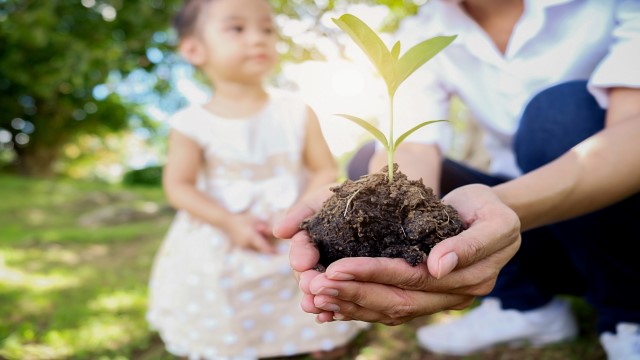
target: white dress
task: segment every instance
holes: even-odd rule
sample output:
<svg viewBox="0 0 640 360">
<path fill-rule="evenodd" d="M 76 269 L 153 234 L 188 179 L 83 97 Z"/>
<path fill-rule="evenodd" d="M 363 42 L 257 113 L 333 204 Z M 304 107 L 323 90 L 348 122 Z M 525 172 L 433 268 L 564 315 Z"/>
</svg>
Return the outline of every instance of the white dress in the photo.
<svg viewBox="0 0 640 360">
<path fill-rule="evenodd" d="M 366 324 L 355 322 L 339 322 L 316 324 L 314 315 L 303 312 L 299 304 L 302 295 L 289 266 L 287 241 L 280 241 L 278 255 L 267 255 L 232 246 L 222 231 L 191 216 L 186 211 L 178 211 L 165 239 L 156 256 L 151 275 L 147 318 L 152 328 L 158 331 L 170 353 L 195 359 L 250 359 L 297 354 L 329 349 L 348 343 Z M 307 106 L 296 97 L 285 93 L 271 94 L 269 104 L 256 116 L 244 119 L 226 119 L 215 115 L 198 105 L 192 105 L 176 113 L 170 120 L 170 126 L 198 143 L 203 150 L 205 159 L 199 183 L 200 189 L 232 212 L 248 211 L 265 220 L 287 209 L 298 197 L 304 184 L 304 171 L 301 157 L 307 117 Z"/>
</svg>

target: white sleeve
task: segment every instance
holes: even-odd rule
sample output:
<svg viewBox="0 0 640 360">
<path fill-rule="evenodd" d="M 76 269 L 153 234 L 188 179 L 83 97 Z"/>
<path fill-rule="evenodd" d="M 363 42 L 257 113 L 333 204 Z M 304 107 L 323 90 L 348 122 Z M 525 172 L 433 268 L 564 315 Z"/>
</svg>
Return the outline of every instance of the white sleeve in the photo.
<svg viewBox="0 0 640 360">
<path fill-rule="evenodd" d="M 399 87 L 395 95 L 394 110 L 394 138 L 396 139 L 408 130 L 423 122 L 435 120 L 447 120 L 449 114 L 450 92 L 440 79 L 438 59 L 443 54 L 438 54 L 409 76 Z M 426 4 L 416 16 L 404 19 L 394 37 L 401 43 L 401 56 L 408 50 L 420 42 L 438 35 L 441 31 L 440 26 L 434 23 L 433 13 Z M 425 126 L 411 134 L 404 142 L 435 144 L 439 146 L 443 154 L 447 153 L 451 143 L 452 129 L 448 122 L 440 122 Z"/>
<path fill-rule="evenodd" d="M 623 87 L 640 88 L 640 0 L 626 0 L 619 3 L 616 10 L 616 24 L 612 36 L 612 43 L 608 53 L 599 64 L 589 80 L 588 88 L 603 109 L 608 107 L 608 89 L 612 87 Z"/>
<path fill-rule="evenodd" d="M 439 81 L 436 74 L 437 61 L 433 59 L 414 73 L 399 87 L 395 97 L 394 112 L 394 134 L 396 139 L 404 133 L 422 122 L 437 120 L 447 120 L 449 115 L 450 93 Z M 440 122 L 438 123 L 430 124 L 412 133 L 404 142 L 411 142 L 437 144 L 443 154 L 447 153 L 451 143 L 452 131 L 449 122 Z"/>
<path fill-rule="evenodd" d="M 193 107 L 189 107 L 179 111 L 170 117 L 168 121 L 170 128 L 175 130 L 186 136 L 201 146 L 205 145 L 207 141 L 207 132 L 203 131 L 202 122 Z"/>
</svg>

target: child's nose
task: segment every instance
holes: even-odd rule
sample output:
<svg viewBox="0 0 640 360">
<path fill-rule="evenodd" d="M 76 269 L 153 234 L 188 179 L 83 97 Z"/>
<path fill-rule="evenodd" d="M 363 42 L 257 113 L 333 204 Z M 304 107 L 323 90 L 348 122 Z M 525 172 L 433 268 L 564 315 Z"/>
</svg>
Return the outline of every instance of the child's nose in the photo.
<svg viewBox="0 0 640 360">
<path fill-rule="evenodd" d="M 251 43 L 255 43 L 260 44 L 264 43 L 268 40 L 271 35 L 263 30 L 259 29 L 252 31 L 250 38 Z"/>
</svg>

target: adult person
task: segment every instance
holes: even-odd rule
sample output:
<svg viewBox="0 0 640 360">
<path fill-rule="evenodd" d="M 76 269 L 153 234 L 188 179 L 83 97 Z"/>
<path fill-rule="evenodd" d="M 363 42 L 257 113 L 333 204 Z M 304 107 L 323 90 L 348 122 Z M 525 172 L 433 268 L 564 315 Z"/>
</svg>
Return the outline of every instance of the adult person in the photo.
<svg viewBox="0 0 640 360">
<path fill-rule="evenodd" d="M 634 64 L 640 63 L 640 1 L 591 1 L 549 0 L 543 1 L 491 0 L 433 1 L 422 7 L 419 15 L 405 24 L 403 33 L 424 39 L 430 34 L 458 34 L 457 40 L 418 72 L 409 94 L 396 108 L 407 110 L 398 119 L 413 122 L 446 117 L 450 95 L 460 95 L 482 128 L 492 161 L 487 174 L 441 157 L 446 150 L 439 130 L 400 146 L 395 157 L 403 172 L 445 194 L 443 200 L 457 208 L 468 223 L 468 230 L 435 246 L 426 263 L 413 269 L 393 259 L 343 259 L 331 265 L 323 275 L 309 270 L 318 257 L 302 232 L 295 235 L 290 257 L 293 269 L 300 272 L 301 287 L 307 294 L 302 305 L 307 312 L 318 313 L 318 320 L 355 319 L 393 324 L 443 309 L 465 307 L 472 296 L 489 294 L 480 306 L 453 322 L 421 328 L 418 332 L 419 343 L 429 350 L 450 354 L 464 355 L 506 342 L 527 341 L 542 345 L 575 337 L 577 327 L 568 305 L 555 295 L 582 294 L 597 311 L 600 340 L 610 359 L 640 358 L 640 263 L 635 258 L 640 237 L 633 220 L 640 210 L 640 150 L 640 72 Z M 318 204 L 308 204 L 306 209 L 292 212 L 275 231 L 281 236 L 294 235 L 293 224 Z M 518 226 L 504 206 L 515 212 L 523 230 L 521 248 L 507 264 L 520 242 L 513 232 Z M 371 159 L 370 171 L 378 171 L 386 160 L 380 151 Z M 506 217 L 495 218 L 498 210 Z"/>
</svg>

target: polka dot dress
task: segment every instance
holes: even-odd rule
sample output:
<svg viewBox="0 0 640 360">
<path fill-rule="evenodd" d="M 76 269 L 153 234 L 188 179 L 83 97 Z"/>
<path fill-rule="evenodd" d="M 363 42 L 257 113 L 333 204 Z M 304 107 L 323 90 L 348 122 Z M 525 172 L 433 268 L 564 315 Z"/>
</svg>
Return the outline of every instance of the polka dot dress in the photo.
<svg viewBox="0 0 640 360">
<path fill-rule="evenodd" d="M 288 264 L 288 241 L 280 241 L 277 255 L 262 254 L 232 246 L 222 231 L 179 210 L 161 247 L 157 252 L 150 279 L 150 292 L 147 318 L 152 327 L 158 331 L 170 353 L 192 359 L 249 359 L 300 354 L 320 350 L 329 350 L 348 342 L 366 325 L 356 322 L 315 323 L 315 316 L 300 310 L 301 292 Z M 301 157 L 306 119 L 306 105 L 290 94 L 272 94 L 270 102 L 257 116 L 245 119 L 226 119 L 215 116 L 199 106 L 190 106 L 175 114 L 170 121 L 172 128 L 195 140 L 203 150 L 205 162 L 199 184 L 199 188 L 232 212 L 249 211 L 266 221 L 284 211 L 294 203 L 304 182 Z"/>
</svg>

